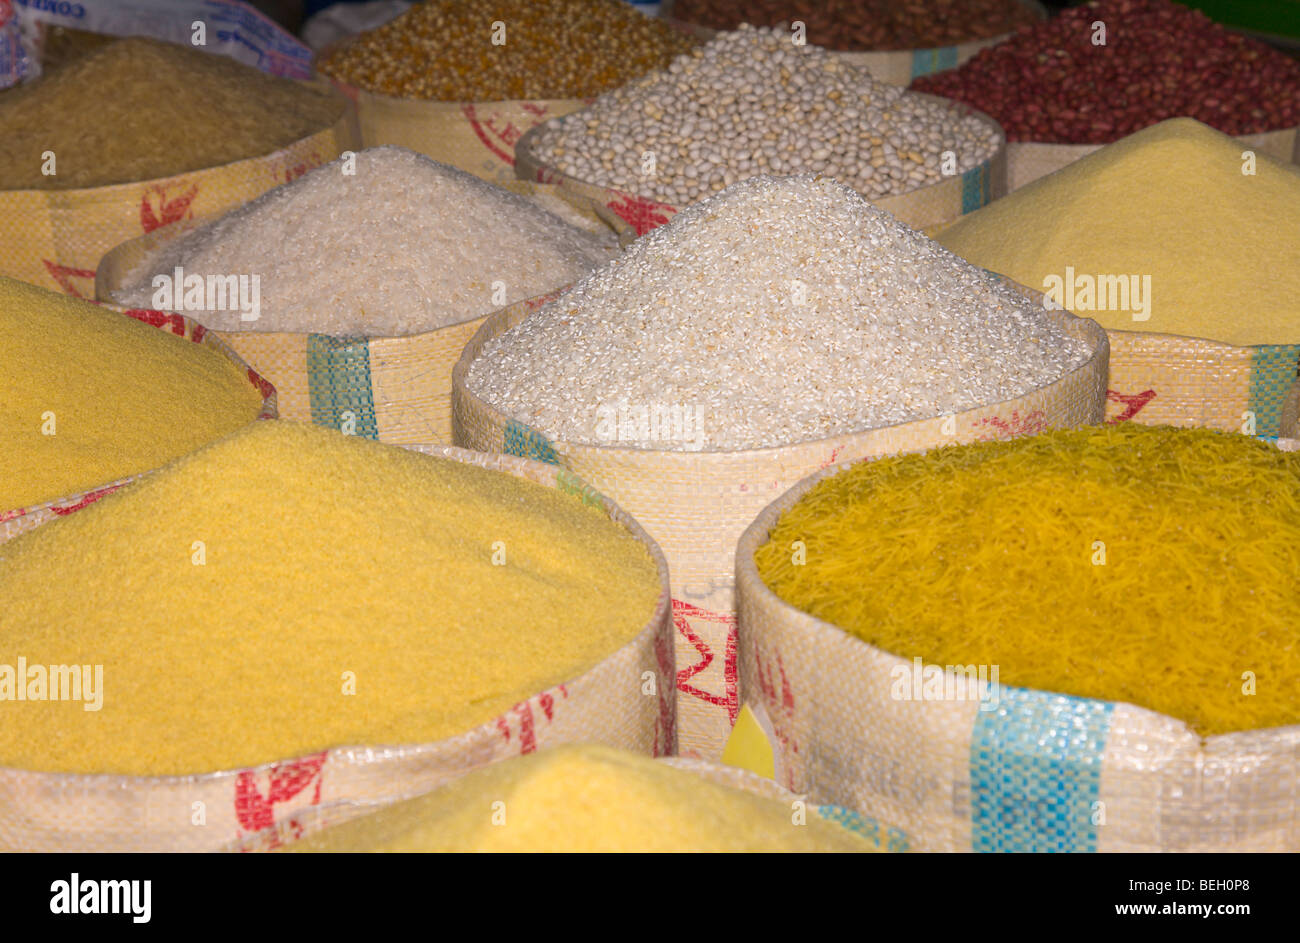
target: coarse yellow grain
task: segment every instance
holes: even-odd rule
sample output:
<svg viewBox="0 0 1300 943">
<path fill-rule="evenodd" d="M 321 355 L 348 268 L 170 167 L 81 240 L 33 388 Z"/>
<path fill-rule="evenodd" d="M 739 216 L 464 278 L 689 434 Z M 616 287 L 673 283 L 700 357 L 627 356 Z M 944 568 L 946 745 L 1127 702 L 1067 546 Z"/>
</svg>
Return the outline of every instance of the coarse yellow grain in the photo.
<svg viewBox="0 0 1300 943">
<path fill-rule="evenodd" d="M 0 189 L 64 189 L 94 187 L 160 178 L 265 155 L 333 125 L 343 114 L 344 101 L 330 92 L 271 75 L 223 56 L 149 38 L 133 37 L 112 42 L 32 82 L 0 93 Z"/>
<path fill-rule="evenodd" d="M 76 513 L 0 546 L 0 767 L 91 773 L 180 774 L 244 767 L 340 746 L 428 742 L 465 732 L 534 694 L 579 675 L 635 637 L 650 619 L 660 593 L 656 567 L 645 546 L 599 509 L 565 493 L 494 471 L 411 452 L 307 424 L 271 420 L 254 424 Z M 103 665 L 102 707 L 87 712 L 81 703 L 5 699 L 4 668 L 22 656 L 28 665 Z"/>
<path fill-rule="evenodd" d="M 697 45 L 695 39 L 654 17 L 647 17 L 618 0 L 427 0 L 382 26 L 362 34 L 319 62 L 320 72 L 371 92 L 398 97 L 447 101 L 483 101 L 586 98 L 611 90 L 662 67 Z"/>
<path fill-rule="evenodd" d="M 261 411 L 261 394 L 229 358 L 213 347 L 196 344 L 112 310 L 0 276 L 0 443 L 0 511 L 36 505 L 150 470 L 252 422 Z"/>
<path fill-rule="evenodd" d="M 760 576 L 774 592 L 792 605 L 896 655 L 937 665 L 999 665 L 1000 683 L 1137 705 L 1182 719 L 1201 735 L 1296 724 L 1300 711 L 1300 456 L 1243 435 L 1126 423 L 939 450 L 859 464 L 816 485 L 783 515 L 755 556 Z M 795 565 L 789 547 L 803 540 L 807 564 Z"/>
<path fill-rule="evenodd" d="M 944 246 L 973 262 L 1038 290 L 1055 289 L 1068 308 L 1113 330 L 1144 331 L 1204 338 L 1244 346 L 1300 342 L 1300 169 L 1258 152 L 1246 156 L 1247 146 L 1190 118 L 1177 118 L 1137 132 L 964 217 L 935 236 Z M 1149 279 L 1149 298 L 1136 299 L 1133 289 L 1146 296 L 1144 279 Z"/>
<path fill-rule="evenodd" d="M 726 786 L 644 756 L 597 745 L 571 745 L 508 759 L 471 773 L 431 793 L 326 829 L 286 848 L 293 852 L 872 852 L 877 845 L 808 809 L 802 825 L 793 804 Z"/>
</svg>

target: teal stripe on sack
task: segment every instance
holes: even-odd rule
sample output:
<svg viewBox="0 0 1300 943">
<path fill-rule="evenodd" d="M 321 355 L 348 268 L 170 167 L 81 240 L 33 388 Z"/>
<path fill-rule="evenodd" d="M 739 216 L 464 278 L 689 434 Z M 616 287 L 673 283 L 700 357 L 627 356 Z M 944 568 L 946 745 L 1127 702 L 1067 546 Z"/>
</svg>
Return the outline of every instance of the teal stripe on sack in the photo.
<svg viewBox="0 0 1300 943">
<path fill-rule="evenodd" d="M 957 67 L 958 52 L 955 46 L 930 49 L 922 49 L 914 50 L 912 56 L 912 79 L 920 76 Z"/>
<path fill-rule="evenodd" d="M 962 215 L 966 214 L 979 209 L 988 204 L 990 196 L 989 166 L 987 162 L 962 174 Z"/>
<path fill-rule="evenodd" d="M 890 852 L 900 853 L 909 851 L 909 843 L 905 832 L 897 828 L 883 826 L 875 819 L 848 808 L 836 805 L 819 805 L 816 810 L 823 819 L 828 820 L 871 841 L 880 849 Z"/>
<path fill-rule="evenodd" d="M 310 403 L 313 422 L 363 437 L 378 439 L 378 433 L 372 386 L 368 344 L 365 338 L 309 334 L 307 342 L 307 366 Z"/>
<path fill-rule="evenodd" d="M 970 746 L 972 849 L 979 852 L 1096 852 L 1099 821 L 1105 821 L 1098 806 L 1102 762 L 1113 704 L 999 685 L 995 710 L 978 710 Z"/>
<path fill-rule="evenodd" d="M 1277 438 L 1280 434 L 1281 408 L 1297 376 L 1297 365 L 1300 361 L 1300 345 L 1269 345 L 1257 347 L 1252 363 L 1251 384 L 1248 407 L 1255 417 L 1255 434 L 1262 437 Z"/>
<path fill-rule="evenodd" d="M 521 423 L 512 420 L 507 423 L 504 432 L 503 450 L 505 454 L 542 461 L 553 464 L 559 464 L 559 457 L 549 440 L 540 433 Z"/>
<path fill-rule="evenodd" d="M 602 506 L 604 499 L 602 495 L 571 472 L 562 468 L 557 474 L 556 479 L 557 488 L 564 493 L 572 495 L 578 498 L 585 504 L 597 507 Z"/>
</svg>

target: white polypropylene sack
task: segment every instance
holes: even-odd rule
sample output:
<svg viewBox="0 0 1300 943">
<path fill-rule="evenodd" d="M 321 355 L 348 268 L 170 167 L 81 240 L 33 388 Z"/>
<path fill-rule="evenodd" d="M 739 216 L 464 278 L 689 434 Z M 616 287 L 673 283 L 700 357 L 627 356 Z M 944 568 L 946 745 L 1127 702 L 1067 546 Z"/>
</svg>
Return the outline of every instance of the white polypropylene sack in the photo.
<svg viewBox="0 0 1300 943">
<path fill-rule="evenodd" d="M 275 75 L 305 80 L 313 77 L 312 50 L 244 0 L 0 0 L 0 31 L 7 11 L 14 13 L 25 32 L 55 26 L 114 36 L 146 36 L 194 47 L 197 25 L 202 22 L 205 42 L 197 47 L 220 54 Z M 40 68 L 29 44 L 25 68 L 8 61 L 0 48 L 0 87 L 35 78 Z M 0 35 L 0 47 L 6 45 Z"/>
<path fill-rule="evenodd" d="M 363 3 L 336 3 L 320 11 L 308 19 L 301 30 L 301 37 L 311 48 L 319 52 L 341 40 L 378 27 L 394 19 L 412 6 L 411 0 L 371 0 Z"/>
<path fill-rule="evenodd" d="M 0 90 L 33 77 L 39 70 L 31 30 L 23 30 L 23 22 L 18 17 L 13 6 L 13 0 L 0 0 Z"/>
</svg>

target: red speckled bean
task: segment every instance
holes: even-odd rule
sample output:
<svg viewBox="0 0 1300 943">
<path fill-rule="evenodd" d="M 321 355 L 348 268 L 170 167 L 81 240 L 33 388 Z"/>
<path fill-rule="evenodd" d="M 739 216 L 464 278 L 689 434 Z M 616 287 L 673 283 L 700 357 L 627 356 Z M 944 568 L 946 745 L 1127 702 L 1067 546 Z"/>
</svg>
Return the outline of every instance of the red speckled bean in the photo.
<svg viewBox="0 0 1300 943">
<path fill-rule="evenodd" d="M 1165 0 L 1101 0 L 1066 11 L 1046 24 L 1022 28 L 1006 42 L 982 51 L 958 69 L 917 78 L 912 88 L 960 100 L 986 112 L 1001 123 L 1009 140 L 1081 144 L 1108 143 L 1169 117 L 1190 116 L 1227 134 L 1241 135 L 1300 126 L 1300 63 L 1257 41 L 1227 31 L 1200 13 Z M 1106 45 L 1093 45 L 1093 22 L 1105 23 Z"/>
</svg>

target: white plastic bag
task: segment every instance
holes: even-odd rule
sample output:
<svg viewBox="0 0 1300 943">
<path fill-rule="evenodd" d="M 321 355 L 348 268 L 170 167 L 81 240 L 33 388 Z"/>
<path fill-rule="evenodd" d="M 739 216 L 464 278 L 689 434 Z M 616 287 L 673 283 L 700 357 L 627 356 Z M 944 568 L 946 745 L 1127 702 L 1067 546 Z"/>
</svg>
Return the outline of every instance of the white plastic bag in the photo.
<svg viewBox="0 0 1300 943">
<path fill-rule="evenodd" d="M 32 77 L 39 70 L 31 37 L 25 34 L 13 4 L 16 0 L 0 0 L 0 89 L 7 87 Z"/>
<path fill-rule="evenodd" d="M 372 0 L 364 3 L 336 3 L 311 16 L 302 27 L 301 34 L 303 40 L 314 50 L 321 51 L 339 41 L 385 24 L 408 10 L 412 4 L 409 0 Z"/>
<path fill-rule="evenodd" d="M 271 74 L 304 80 L 312 77 L 312 50 L 244 0 L 0 0 L 0 88 L 34 78 L 39 72 L 39 59 L 35 54 L 42 30 L 55 26 L 114 36 L 144 35 L 184 45 L 197 45 L 211 52 L 227 56 Z M 9 34 L 6 13 L 16 20 L 23 39 L 19 53 L 9 52 Z M 194 42 L 202 23 L 203 44 Z"/>
</svg>

